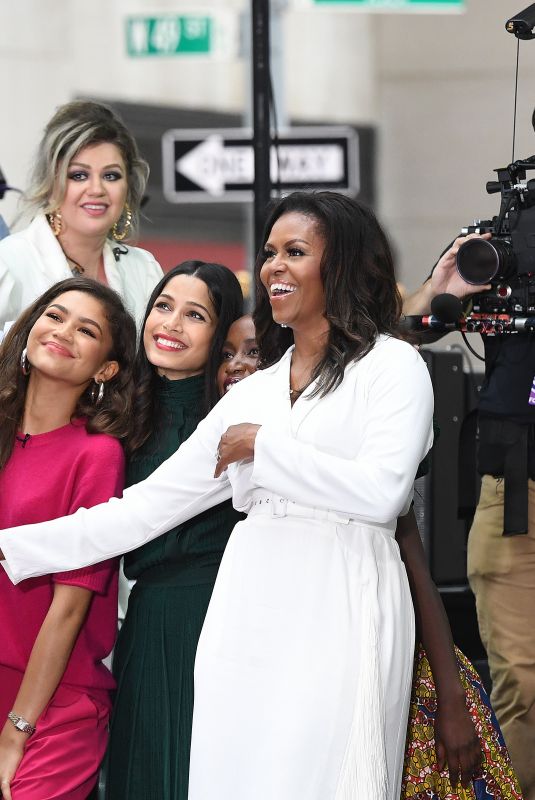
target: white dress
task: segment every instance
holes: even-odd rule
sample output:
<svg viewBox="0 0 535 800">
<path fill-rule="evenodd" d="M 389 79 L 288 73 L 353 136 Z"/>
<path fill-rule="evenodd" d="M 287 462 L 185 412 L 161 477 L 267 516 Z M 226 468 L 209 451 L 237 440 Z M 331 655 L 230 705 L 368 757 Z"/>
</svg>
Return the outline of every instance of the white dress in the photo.
<svg viewBox="0 0 535 800">
<path fill-rule="evenodd" d="M 12 321 L 39 296 L 57 281 L 73 277 L 64 254 L 43 213 L 36 216 L 29 226 L 18 232 L 11 234 L 0 241 L 0 330 L 8 323 Z M 163 275 L 161 268 L 152 255 L 141 248 L 126 246 L 107 240 L 104 246 L 104 270 L 109 286 L 120 294 L 138 324 L 141 322 L 150 294 Z M 120 248 L 117 259 L 114 253 L 114 248 Z"/>
<path fill-rule="evenodd" d="M 59 520 L 0 533 L 0 546 L 7 560 L 3 564 L 13 580 L 56 570 L 72 569 L 132 549 L 231 495 L 236 508 L 250 513 L 234 530 L 224 556 L 198 648 L 195 679 L 195 701 L 189 800 L 396 800 L 399 796 L 413 657 L 414 620 L 408 583 L 394 535 L 397 516 L 408 508 L 415 472 L 432 441 L 432 388 L 424 362 L 409 344 L 382 336 L 368 356 L 347 368 L 341 386 L 323 398 L 309 398 L 313 386 L 291 407 L 289 396 L 290 350 L 277 364 L 242 381 L 211 412 L 188 441 L 147 480 L 126 490 L 124 498 Z M 212 477 L 219 438 L 229 425 L 241 422 L 260 423 L 253 461 L 235 463 L 217 480 Z"/>
</svg>

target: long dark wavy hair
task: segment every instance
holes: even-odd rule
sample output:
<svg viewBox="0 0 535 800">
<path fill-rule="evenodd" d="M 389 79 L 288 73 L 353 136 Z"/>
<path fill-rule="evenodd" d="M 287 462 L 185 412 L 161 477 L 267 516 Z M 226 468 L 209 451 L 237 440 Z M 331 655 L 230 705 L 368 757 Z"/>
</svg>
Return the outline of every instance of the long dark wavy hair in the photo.
<svg viewBox="0 0 535 800">
<path fill-rule="evenodd" d="M 392 255 L 388 241 L 373 212 L 355 200 L 335 192 L 321 191 L 316 193 L 294 192 L 275 203 L 265 224 L 261 249 L 257 257 L 255 268 L 256 307 L 253 315 L 260 354 L 259 367 L 264 368 L 276 362 L 293 342 L 292 328 L 283 328 L 273 321 L 268 294 L 260 279 L 260 271 L 266 259 L 264 248 L 274 224 L 284 214 L 299 213 L 316 221 L 319 232 L 324 239 L 325 245 L 320 267 L 325 294 L 325 318 L 331 323 L 325 352 L 312 377 L 318 381 L 314 394 L 324 395 L 336 388 L 342 381 L 346 364 L 361 358 L 371 350 L 378 335 L 384 333 L 398 337 L 397 327 L 401 311 L 401 299 L 396 285 Z"/>
<path fill-rule="evenodd" d="M 230 269 L 218 263 L 209 263 L 198 260 L 188 260 L 171 269 L 159 282 L 152 293 L 145 312 L 134 370 L 134 398 L 133 407 L 135 426 L 127 445 L 127 450 L 131 453 L 143 445 L 153 430 L 157 409 L 157 370 L 148 360 L 143 343 L 143 333 L 147 319 L 157 299 L 171 279 L 179 275 L 188 275 L 202 280 L 206 286 L 217 317 L 216 328 L 212 339 L 207 363 L 204 371 L 205 381 L 203 415 L 207 414 L 219 399 L 217 384 L 217 372 L 220 364 L 222 348 L 230 325 L 243 314 L 243 295 L 238 279 Z"/>
<path fill-rule="evenodd" d="M 16 435 L 23 418 L 29 376 L 21 370 L 21 357 L 31 330 L 38 319 L 55 299 L 64 293 L 71 291 L 83 292 L 93 297 L 102 305 L 109 327 L 112 343 L 107 359 L 118 361 L 119 369 L 116 375 L 106 383 L 102 401 L 96 405 L 93 399 L 95 384 L 91 383 L 81 394 L 72 418 L 83 417 L 87 419 L 86 427 L 88 431 L 106 433 L 120 439 L 127 437 L 129 427 L 132 390 L 132 372 L 135 354 L 136 330 L 134 321 L 116 292 L 94 280 L 82 277 L 75 277 L 56 283 L 23 312 L 7 333 L 0 346 L 0 469 L 4 467 L 12 452 Z"/>
</svg>

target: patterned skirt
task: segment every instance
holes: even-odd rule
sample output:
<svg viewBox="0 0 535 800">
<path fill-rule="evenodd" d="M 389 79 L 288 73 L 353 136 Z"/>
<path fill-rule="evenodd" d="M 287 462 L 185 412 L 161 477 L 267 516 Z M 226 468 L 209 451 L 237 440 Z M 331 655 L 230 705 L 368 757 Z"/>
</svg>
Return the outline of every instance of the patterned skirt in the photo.
<svg viewBox="0 0 535 800">
<path fill-rule="evenodd" d="M 522 800 L 522 794 L 513 770 L 502 734 L 479 675 L 465 656 L 456 647 L 456 652 L 461 680 L 465 690 L 467 703 L 482 748 L 483 760 L 480 776 L 473 779 L 469 787 L 465 789 L 460 786 L 453 788 L 450 782 L 447 767 L 439 772 L 435 751 L 434 732 L 434 721 L 437 704 L 435 687 L 429 663 L 421 645 L 416 656 L 409 719 L 401 796 L 400 800 L 482 800 Z"/>
</svg>

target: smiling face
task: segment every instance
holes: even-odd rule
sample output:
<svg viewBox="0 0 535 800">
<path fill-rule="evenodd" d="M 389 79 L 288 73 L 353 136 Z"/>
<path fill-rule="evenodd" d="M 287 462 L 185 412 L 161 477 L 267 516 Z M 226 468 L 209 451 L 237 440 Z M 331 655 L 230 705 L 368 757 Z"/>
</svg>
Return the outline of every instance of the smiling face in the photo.
<svg viewBox="0 0 535 800">
<path fill-rule="evenodd" d="M 260 278 L 268 293 L 274 321 L 291 327 L 295 331 L 325 327 L 325 295 L 321 273 L 321 262 L 325 247 L 325 241 L 315 218 L 296 212 L 290 212 L 283 215 L 274 223 L 265 246 L 265 259 L 260 272 Z"/>
<path fill-rule="evenodd" d="M 174 380 L 202 374 L 206 366 L 217 323 L 217 317 L 206 284 L 201 280 L 193 276 L 183 274 L 171 278 L 156 299 L 144 327 L 143 342 L 148 361 L 157 368 L 158 374 Z"/>
<path fill-rule="evenodd" d="M 120 217 L 125 205 L 128 188 L 126 167 L 120 149 L 114 144 L 104 142 L 85 147 L 72 159 L 68 168 L 65 194 L 59 207 L 62 217 L 62 232 L 59 239 L 73 235 L 105 237 Z"/>
<path fill-rule="evenodd" d="M 233 323 L 230 327 L 222 351 L 222 360 L 217 375 L 218 390 L 221 396 L 233 386 L 244 378 L 256 371 L 259 351 L 256 341 L 253 321 L 251 315 L 245 315 Z"/>
<path fill-rule="evenodd" d="M 59 295 L 47 306 L 30 331 L 27 343 L 27 357 L 31 367 L 30 380 L 35 380 L 38 375 L 62 381 L 71 386 L 79 387 L 81 393 L 92 380 L 103 381 L 109 380 L 118 370 L 117 362 L 108 360 L 112 345 L 111 335 L 103 306 L 99 300 L 87 293 L 73 290 Z"/>
</svg>

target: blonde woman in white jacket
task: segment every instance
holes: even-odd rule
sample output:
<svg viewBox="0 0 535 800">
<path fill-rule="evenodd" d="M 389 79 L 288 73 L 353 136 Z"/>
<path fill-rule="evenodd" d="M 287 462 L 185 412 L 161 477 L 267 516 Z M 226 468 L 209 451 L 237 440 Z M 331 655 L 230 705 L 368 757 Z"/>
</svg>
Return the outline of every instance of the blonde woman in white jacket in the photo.
<svg viewBox="0 0 535 800">
<path fill-rule="evenodd" d="M 141 319 L 148 296 L 162 276 L 161 268 L 149 252 L 126 244 L 136 230 L 140 205 L 148 175 L 148 165 L 140 156 L 135 141 L 115 112 L 103 104 L 91 101 L 74 101 L 60 107 L 46 126 L 38 151 L 30 187 L 26 195 L 28 210 L 34 217 L 28 227 L 0 241 L 0 329 L 19 315 L 21 311 L 53 284 L 74 274 L 82 274 L 108 285 L 122 296 L 129 310 L 137 319 Z"/>
<path fill-rule="evenodd" d="M 399 796 L 413 659 L 414 617 L 407 577 L 394 536 L 397 517 L 409 507 L 416 468 L 432 442 L 432 389 L 426 367 L 416 350 L 395 336 L 400 307 L 388 243 L 372 213 L 353 200 L 331 192 L 295 193 L 278 202 L 267 222 L 263 249 L 257 260 L 255 320 L 262 368 L 228 392 L 178 451 L 146 480 L 128 489 L 122 499 L 42 525 L 26 526 L 0 533 L 3 566 L 14 581 L 43 572 L 78 567 L 133 548 L 227 498 L 249 516 L 234 529 L 223 558 L 197 652 L 195 675 L 195 704 L 190 773 L 190 800 L 397 800 Z"/>
</svg>

